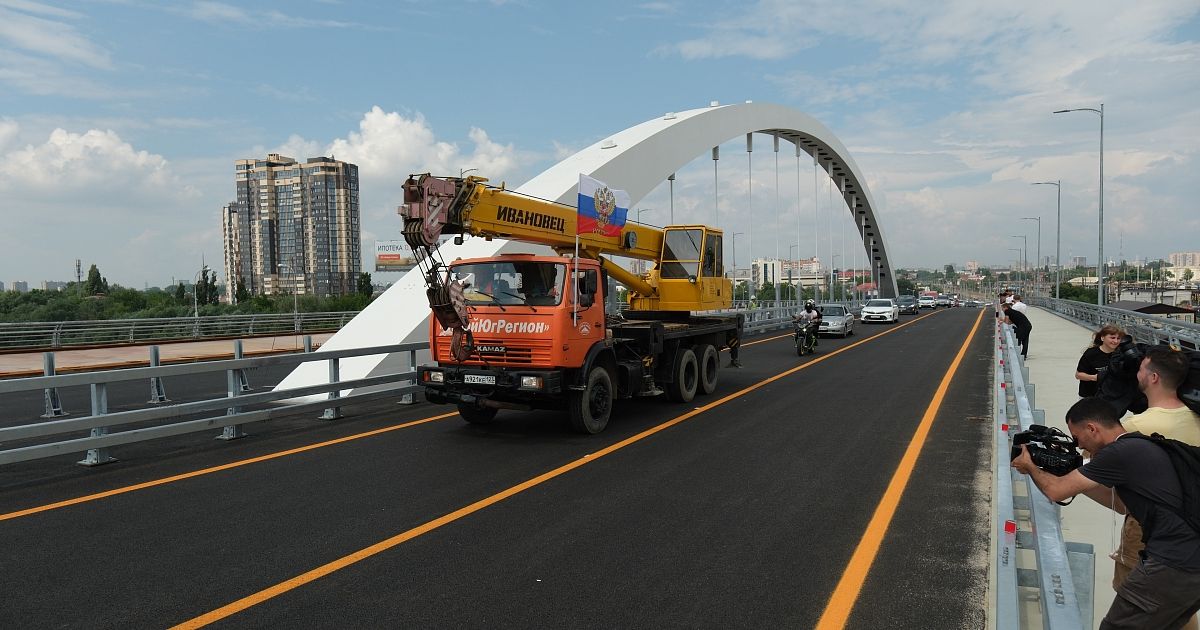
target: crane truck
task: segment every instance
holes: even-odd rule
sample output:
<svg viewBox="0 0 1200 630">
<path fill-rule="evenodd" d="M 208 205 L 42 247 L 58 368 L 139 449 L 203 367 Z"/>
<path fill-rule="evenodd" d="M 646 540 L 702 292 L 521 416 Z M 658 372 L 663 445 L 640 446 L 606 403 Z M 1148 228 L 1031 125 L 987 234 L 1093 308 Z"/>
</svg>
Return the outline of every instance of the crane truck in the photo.
<svg viewBox="0 0 1200 630">
<path fill-rule="evenodd" d="M 499 410 L 566 409 L 572 428 L 585 433 L 600 433 L 608 425 L 616 399 L 663 395 L 682 403 L 717 389 L 721 350 L 730 350 L 730 364 L 737 365 L 743 315 L 715 312 L 732 306 L 732 281 L 724 275 L 722 260 L 723 231 L 703 225 L 681 225 L 658 228 L 627 221 L 618 227 L 603 199 L 594 229 L 577 235 L 577 208 L 489 185 L 484 177 L 436 177 L 424 174 L 410 176 L 404 185 L 403 235 L 417 256 L 430 305 L 430 364 L 418 366 L 417 376 L 428 402 L 454 405 L 469 424 L 491 423 Z M 508 254 L 444 262 L 437 246 L 450 235 L 460 244 L 465 237 L 497 238 L 549 246 L 554 254 Z M 628 288 L 627 312 L 605 313 L 610 278 Z M 611 255 L 654 262 L 653 269 L 638 275 L 611 261 Z M 612 194 L 605 188 L 595 194 Z"/>
</svg>

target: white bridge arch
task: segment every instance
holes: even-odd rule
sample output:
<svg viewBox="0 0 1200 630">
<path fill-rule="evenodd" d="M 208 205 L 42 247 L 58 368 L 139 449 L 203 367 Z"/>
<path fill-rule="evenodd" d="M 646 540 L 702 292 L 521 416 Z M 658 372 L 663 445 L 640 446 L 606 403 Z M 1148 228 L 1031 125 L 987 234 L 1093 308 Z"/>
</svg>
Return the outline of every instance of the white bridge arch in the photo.
<svg viewBox="0 0 1200 630">
<path fill-rule="evenodd" d="M 897 289 L 884 236 L 879 224 L 875 203 L 862 174 L 842 143 L 824 125 L 801 111 L 775 104 L 748 103 L 710 107 L 669 114 L 626 129 L 571 155 L 514 190 L 574 206 L 580 172 L 627 191 L 634 205 L 679 169 L 716 146 L 749 133 L 772 134 L 795 145 L 796 155 L 808 155 L 829 175 L 851 213 L 880 284 L 879 292 L 882 297 L 896 297 Z M 425 340 L 429 313 L 422 274 L 415 269 L 404 276 L 323 345 L 321 351 L 382 345 Z M 549 250 L 523 243 L 476 238 L 457 246 L 449 242 L 443 245 L 445 259 L 489 256 L 502 252 Z M 404 368 L 405 357 L 377 356 L 342 359 L 341 378 L 349 380 Z M 276 387 L 285 388 L 328 382 L 327 367 L 320 362 L 310 362 L 300 365 Z"/>
</svg>

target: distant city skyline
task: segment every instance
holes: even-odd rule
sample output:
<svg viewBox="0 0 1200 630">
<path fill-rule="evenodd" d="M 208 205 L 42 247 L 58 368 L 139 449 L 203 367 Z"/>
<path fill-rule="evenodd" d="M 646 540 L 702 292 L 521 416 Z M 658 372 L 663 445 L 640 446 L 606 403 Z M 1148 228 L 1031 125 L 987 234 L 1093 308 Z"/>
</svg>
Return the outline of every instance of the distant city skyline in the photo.
<svg viewBox="0 0 1200 630">
<path fill-rule="evenodd" d="M 747 100 L 780 103 L 812 115 L 841 139 L 867 180 L 893 266 L 936 268 L 952 260 L 1001 261 L 1017 233 L 1034 249 L 1038 226 L 1022 217 L 1041 217 L 1041 255 L 1054 251 L 1057 197 L 1052 187 L 1029 184 L 1061 180 L 1062 253 L 1097 257 L 1099 118 L 1090 112 L 1054 115 L 1056 109 L 1105 107 L 1105 258 L 1134 258 L 1194 250 L 1200 229 L 1200 72 L 1200 5 L 1193 0 L 1132 3 L 1109 0 L 913 3 L 855 0 L 832 4 L 808 0 L 747 2 L 734 14 L 717 2 L 535 3 L 502 1 L 467 3 L 322 2 L 239 4 L 215 1 L 78 3 L 0 0 L 0 190 L 4 228 L 0 233 L 0 274 L 8 278 L 71 278 L 76 257 L 99 267 L 110 282 L 137 288 L 195 276 L 203 258 L 224 278 L 220 208 L 229 201 L 228 164 L 251 155 L 328 156 L 360 166 L 362 242 L 400 238 L 401 183 L 410 172 L 455 175 L 465 170 L 514 187 L 579 149 L 663 113 Z M 749 156 L 742 135 L 723 143 L 717 168 L 706 150 L 636 205 L 650 223 L 716 222 L 727 233 L 744 232 L 736 247 L 743 260 L 768 256 L 831 257 L 854 226 L 811 164 L 773 153 L 769 136 L 760 133 Z M 458 81 L 416 81 L 453 68 Z"/>
</svg>

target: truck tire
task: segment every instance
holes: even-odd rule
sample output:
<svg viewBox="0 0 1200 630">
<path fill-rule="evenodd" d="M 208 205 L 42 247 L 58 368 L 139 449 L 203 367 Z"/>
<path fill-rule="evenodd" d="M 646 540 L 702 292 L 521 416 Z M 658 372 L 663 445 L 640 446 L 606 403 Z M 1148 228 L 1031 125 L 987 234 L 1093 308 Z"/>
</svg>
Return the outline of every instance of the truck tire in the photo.
<svg viewBox="0 0 1200 630">
<path fill-rule="evenodd" d="M 699 391 L 705 395 L 712 394 L 716 389 L 718 383 L 720 366 L 719 353 L 714 346 L 706 344 L 699 349 L 698 357 L 699 363 Z"/>
<path fill-rule="evenodd" d="M 700 378 L 698 361 L 692 349 L 686 348 L 677 351 L 672 368 L 673 381 L 667 384 L 667 395 L 673 402 L 690 402 L 694 397 L 698 388 Z"/>
<path fill-rule="evenodd" d="M 475 424 L 488 424 L 492 422 L 497 414 L 497 409 L 486 407 L 477 407 L 472 405 L 458 404 L 457 407 L 459 413 L 468 423 Z"/>
<path fill-rule="evenodd" d="M 611 378 L 607 370 L 600 366 L 594 366 L 589 373 L 585 389 L 581 391 L 571 390 L 568 396 L 569 415 L 572 428 L 582 433 L 597 434 L 604 430 L 611 416 L 613 401 L 613 390 Z"/>
</svg>

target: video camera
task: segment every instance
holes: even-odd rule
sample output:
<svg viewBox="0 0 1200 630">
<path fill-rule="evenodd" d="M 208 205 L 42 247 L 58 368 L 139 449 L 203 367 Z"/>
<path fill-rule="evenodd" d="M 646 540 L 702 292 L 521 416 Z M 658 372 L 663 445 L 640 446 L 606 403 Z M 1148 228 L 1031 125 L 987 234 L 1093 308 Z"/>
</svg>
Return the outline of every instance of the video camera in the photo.
<svg viewBox="0 0 1200 630">
<path fill-rule="evenodd" d="M 1010 460 L 1015 460 L 1021 453 L 1020 445 L 1025 445 L 1034 464 L 1039 468 L 1058 476 L 1063 476 L 1083 465 L 1083 459 L 1076 449 L 1077 444 L 1074 438 L 1064 433 L 1060 429 L 1034 424 L 1026 431 L 1013 435 Z"/>
</svg>

